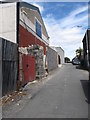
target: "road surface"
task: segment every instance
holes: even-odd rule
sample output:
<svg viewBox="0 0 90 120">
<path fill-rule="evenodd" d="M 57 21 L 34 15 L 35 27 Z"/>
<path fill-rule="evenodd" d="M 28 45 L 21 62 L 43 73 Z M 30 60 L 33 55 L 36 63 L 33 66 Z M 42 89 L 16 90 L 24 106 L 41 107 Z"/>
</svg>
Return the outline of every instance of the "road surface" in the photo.
<svg viewBox="0 0 90 120">
<path fill-rule="evenodd" d="M 84 88 L 85 88 L 84 84 L 87 82 L 88 78 L 88 72 L 84 70 L 78 69 L 77 70 L 75 65 L 74 67 L 72 64 L 66 64 L 54 71 L 53 73 L 50 77 L 48 76 L 47 80 L 34 97 L 31 98 L 23 108 L 16 112 L 11 113 L 7 116 L 5 117 L 20 118 L 88 118 L 88 104 L 87 95 L 85 92 Z"/>
</svg>

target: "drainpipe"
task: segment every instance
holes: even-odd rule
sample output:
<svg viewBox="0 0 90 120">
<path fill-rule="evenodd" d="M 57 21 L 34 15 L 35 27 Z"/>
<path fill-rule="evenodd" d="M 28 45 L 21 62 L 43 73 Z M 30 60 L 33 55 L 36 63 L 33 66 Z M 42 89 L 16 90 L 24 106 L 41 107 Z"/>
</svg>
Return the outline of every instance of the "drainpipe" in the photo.
<svg viewBox="0 0 90 120">
<path fill-rule="evenodd" d="M 19 49 L 19 4 L 21 3 L 17 2 L 17 22 L 16 20 L 17 26 L 17 37 L 16 35 L 17 39 L 17 43 L 18 47 L 17 49 Z M 17 89 L 18 91 L 20 87 L 19 78 L 19 50 L 18 52 L 18 56 L 17 61 L 18 59 L 17 64 L 17 70 L 18 68 L 17 73 Z"/>
</svg>

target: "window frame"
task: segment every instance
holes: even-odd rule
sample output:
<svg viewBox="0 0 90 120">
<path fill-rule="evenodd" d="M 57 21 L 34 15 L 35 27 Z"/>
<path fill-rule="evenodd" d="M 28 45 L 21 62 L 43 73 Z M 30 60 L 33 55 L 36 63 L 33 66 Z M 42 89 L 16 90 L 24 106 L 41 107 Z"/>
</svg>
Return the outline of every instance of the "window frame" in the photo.
<svg viewBox="0 0 90 120">
<path fill-rule="evenodd" d="M 35 31 L 37 35 L 41 38 L 42 38 L 42 25 L 39 20 L 35 17 Z M 39 35 L 38 34 L 36 30 L 36 21 L 41 27 L 41 36 Z"/>
</svg>

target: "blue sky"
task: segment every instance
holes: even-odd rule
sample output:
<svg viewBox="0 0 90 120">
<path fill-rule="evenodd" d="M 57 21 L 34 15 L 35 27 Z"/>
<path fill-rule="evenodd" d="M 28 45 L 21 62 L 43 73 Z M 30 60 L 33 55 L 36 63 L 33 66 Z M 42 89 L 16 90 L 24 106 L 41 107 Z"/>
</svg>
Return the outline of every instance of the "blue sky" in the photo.
<svg viewBox="0 0 90 120">
<path fill-rule="evenodd" d="M 39 7 L 41 14 L 45 24 L 47 30 L 50 37 L 50 45 L 53 46 L 60 46 L 64 49 L 65 53 L 65 56 L 67 56 L 72 59 L 75 55 L 75 50 L 80 47 L 82 47 L 82 40 L 86 31 L 88 24 L 88 3 L 86 2 L 36 2 L 32 3 L 32 4 L 38 7 Z M 83 26 L 81 27 L 76 27 L 78 26 Z"/>
</svg>

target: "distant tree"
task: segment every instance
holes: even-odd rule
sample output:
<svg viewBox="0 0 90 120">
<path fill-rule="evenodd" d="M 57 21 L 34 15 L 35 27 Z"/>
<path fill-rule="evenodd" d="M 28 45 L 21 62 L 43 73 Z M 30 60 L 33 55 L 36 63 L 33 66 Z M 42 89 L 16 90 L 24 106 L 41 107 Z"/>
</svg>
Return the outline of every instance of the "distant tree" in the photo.
<svg viewBox="0 0 90 120">
<path fill-rule="evenodd" d="M 67 57 L 63 58 L 65 59 L 65 63 L 71 62 L 69 61 L 71 60 Z"/>
<path fill-rule="evenodd" d="M 79 49 L 76 49 L 76 56 L 80 61 L 81 57 L 83 50 L 80 46 Z"/>
</svg>

